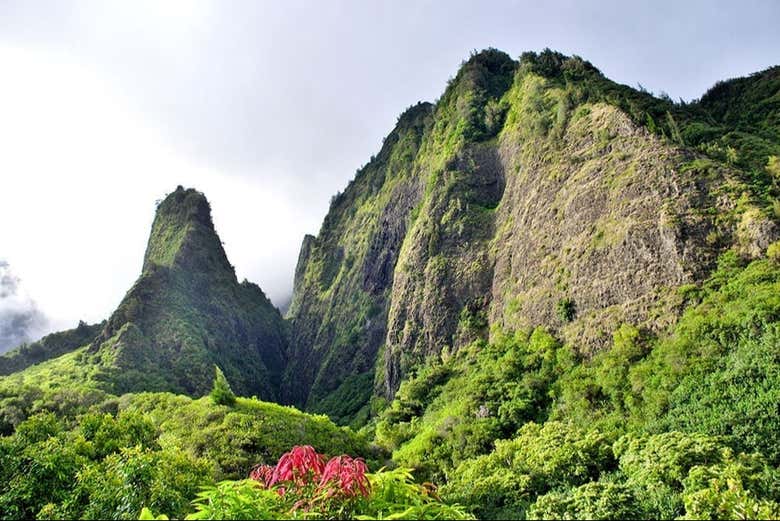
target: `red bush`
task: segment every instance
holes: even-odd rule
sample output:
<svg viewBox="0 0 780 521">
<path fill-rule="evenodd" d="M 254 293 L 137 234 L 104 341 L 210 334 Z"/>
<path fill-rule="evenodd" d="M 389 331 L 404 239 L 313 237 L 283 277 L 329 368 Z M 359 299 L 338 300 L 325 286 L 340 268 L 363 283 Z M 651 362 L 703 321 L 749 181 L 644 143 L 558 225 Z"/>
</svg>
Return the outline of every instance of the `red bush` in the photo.
<svg viewBox="0 0 780 521">
<path fill-rule="evenodd" d="M 270 481 L 265 485 L 272 488 L 276 483 L 289 481 L 293 482 L 297 485 L 302 486 L 307 484 L 321 476 L 324 466 L 324 456 L 317 453 L 313 447 L 309 446 L 294 446 L 291 451 L 282 455 L 275 468 Z"/>
<path fill-rule="evenodd" d="M 269 487 L 274 471 L 274 467 L 267 465 L 256 465 L 251 471 L 249 477 L 254 480 L 258 481 L 264 484 L 265 487 Z"/>
<path fill-rule="evenodd" d="M 334 494 L 332 485 L 336 484 L 338 489 L 342 494 L 348 497 L 353 497 L 359 495 L 368 496 L 369 492 L 369 482 L 366 476 L 368 469 L 366 464 L 360 459 L 354 459 L 349 456 L 344 455 L 333 458 L 327 463 L 321 476 L 318 489 L 323 490 L 328 490 L 328 494 Z"/>
<path fill-rule="evenodd" d="M 295 446 L 281 457 L 276 466 L 262 465 L 255 466 L 248 477 L 261 483 L 267 488 L 275 488 L 282 495 L 291 493 L 300 498 L 295 504 L 295 508 L 299 508 L 320 498 L 325 500 L 346 499 L 369 495 L 370 485 L 366 475 L 368 468 L 363 460 L 345 455 L 333 457 L 325 464 L 325 457 L 310 446 Z"/>
</svg>

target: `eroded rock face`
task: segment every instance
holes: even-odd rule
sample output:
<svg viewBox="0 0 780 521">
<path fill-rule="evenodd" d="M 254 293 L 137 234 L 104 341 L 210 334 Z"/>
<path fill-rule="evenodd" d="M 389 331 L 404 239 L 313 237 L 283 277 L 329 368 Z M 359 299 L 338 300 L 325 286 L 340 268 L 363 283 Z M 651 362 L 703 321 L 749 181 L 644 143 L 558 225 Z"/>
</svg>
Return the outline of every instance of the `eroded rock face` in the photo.
<svg viewBox="0 0 780 521">
<path fill-rule="evenodd" d="M 725 170 L 712 171 L 707 179 L 683 166 L 694 159 L 693 155 L 666 145 L 610 105 L 596 103 L 570 123 L 555 147 L 546 139 L 529 139 L 508 126 L 497 141 L 470 147 L 448 164 L 442 176 L 442 191 L 432 196 L 419 225 L 414 227 L 404 243 L 404 255 L 396 272 L 388 322 L 384 392 L 391 397 L 407 369 L 445 348 L 457 348 L 487 332 L 487 323 L 512 328 L 529 328 L 545 324 L 586 354 L 603 346 L 619 323 L 626 322 L 657 330 L 675 317 L 668 301 L 660 301 L 665 290 L 700 280 L 712 266 L 722 247 L 711 239 L 713 232 L 727 241 L 733 225 L 717 225 L 708 208 L 717 208 L 720 216 L 734 208 L 730 199 L 715 196 L 736 186 Z M 571 316 L 561 318 L 559 306 L 568 301 Z"/>
<path fill-rule="evenodd" d="M 457 349 L 478 338 L 488 338 L 491 328 L 525 329 L 546 326 L 586 357 L 607 345 L 614 330 L 623 322 L 657 333 L 676 320 L 682 305 L 675 288 L 704 280 L 723 251 L 733 247 L 746 257 L 759 256 L 778 235 L 776 223 L 754 206 L 740 172 L 685 146 L 672 112 L 654 113 L 666 130 L 658 132 L 652 117 L 641 110 L 659 101 L 608 81 L 587 62 L 547 52 L 518 63 L 496 50 L 475 55 L 465 63 L 435 106 L 426 106 L 424 117 L 415 125 L 400 125 L 388 138 L 380 154 L 335 201 L 318 237 L 305 247 L 306 266 L 296 273 L 296 309 L 292 316 L 293 339 L 287 376 L 290 401 L 330 413 L 335 404 L 323 401 L 328 393 L 354 402 L 352 410 L 340 409 L 337 416 L 347 417 L 370 396 L 346 383 L 351 375 L 374 375 L 375 392 L 391 399 L 406 373 L 429 357 Z M 699 117 L 692 112 L 677 117 Z"/>
<path fill-rule="evenodd" d="M 289 363 L 285 375 L 282 398 L 286 401 L 318 411 L 321 399 L 334 392 L 352 375 L 373 375 L 377 354 L 385 340 L 387 310 L 395 266 L 412 214 L 422 198 L 424 186 L 415 161 L 423 134 L 430 124 L 432 105 L 425 103 L 411 108 L 400 117 L 396 127 L 386 140 L 380 153 L 360 171 L 347 189 L 333 200 L 330 211 L 317 238 L 305 239 L 296 272 L 295 293 L 289 314 L 291 337 Z M 365 405 L 372 391 L 371 385 L 361 385 L 354 389 L 342 389 L 346 394 L 359 393 L 360 399 L 349 398 L 359 409 Z M 347 404 L 341 414 L 347 416 L 357 413 Z"/>
<path fill-rule="evenodd" d="M 478 145 L 466 149 L 447 164 L 440 178 L 440 186 L 433 188 L 430 198 L 423 205 L 421 214 L 404 243 L 404 254 L 395 273 L 386 341 L 384 391 L 389 395 L 393 393 L 404 372 L 410 367 L 446 346 L 461 345 L 486 332 L 487 323 L 484 319 L 493 277 L 493 262 L 490 252 L 490 242 L 495 233 L 495 212 L 504 192 L 504 166 L 495 147 Z"/>
<path fill-rule="evenodd" d="M 663 290 L 702 279 L 712 266 L 721 248 L 707 237 L 719 228 L 705 210 L 723 204 L 718 213 L 730 211 L 729 198 L 719 203 L 715 195 L 733 184 L 725 170 L 713 172 L 709 179 L 683 166 L 695 158 L 666 144 L 636 125 L 617 108 L 598 103 L 570 122 L 554 155 L 546 145 L 521 143 L 510 130 L 499 145 L 508 170 L 513 172 L 495 219 L 501 224 L 495 239 L 491 321 L 513 328 L 544 324 L 561 332 L 563 337 L 585 353 L 601 347 L 621 321 L 656 329 L 664 325 L 651 318 Z M 573 308 L 572 317 L 560 317 L 558 302 L 570 302 Z M 720 232 L 726 236 L 732 232 L 727 224 Z M 521 155 L 514 152 L 516 148 L 526 149 Z M 668 310 L 659 313 L 668 319 Z"/>
</svg>

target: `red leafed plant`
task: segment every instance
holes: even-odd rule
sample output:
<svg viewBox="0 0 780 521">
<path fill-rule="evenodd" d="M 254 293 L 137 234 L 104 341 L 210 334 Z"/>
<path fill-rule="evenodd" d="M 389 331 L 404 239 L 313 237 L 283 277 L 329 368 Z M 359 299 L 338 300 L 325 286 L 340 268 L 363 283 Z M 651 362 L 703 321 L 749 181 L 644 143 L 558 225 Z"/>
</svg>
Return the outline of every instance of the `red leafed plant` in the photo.
<svg viewBox="0 0 780 521">
<path fill-rule="evenodd" d="M 295 446 L 288 452 L 282 455 L 276 466 L 262 465 L 255 466 L 248 477 L 261 483 L 265 488 L 274 489 L 282 496 L 290 500 L 293 510 L 301 509 L 308 510 L 319 503 L 340 504 L 344 509 L 354 499 L 368 496 L 370 492 L 370 484 L 367 476 L 368 468 L 363 460 L 345 455 L 334 457 L 325 463 L 325 457 L 310 446 Z"/>
<path fill-rule="evenodd" d="M 333 495 L 338 492 L 348 497 L 363 496 L 369 496 L 369 484 L 366 474 L 368 470 L 367 466 L 363 460 L 351 458 L 352 457 L 344 455 L 333 458 L 326 464 L 321 476 L 319 484 L 319 490 L 326 490 L 329 495 Z"/>
<path fill-rule="evenodd" d="M 260 482 L 267 488 L 269 487 L 271 482 L 274 471 L 274 467 L 269 465 L 260 464 L 253 467 L 250 473 L 249 477 L 254 480 Z"/>
<path fill-rule="evenodd" d="M 296 446 L 292 448 L 290 452 L 283 454 L 273 471 L 270 482 L 265 483 L 267 487 L 271 487 L 280 482 L 290 481 L 298 485 L 306 485 L 321 475 L 324 467 L 324 456 L 317 453 L 313 447 L 308 446 Z"/>
</svg>

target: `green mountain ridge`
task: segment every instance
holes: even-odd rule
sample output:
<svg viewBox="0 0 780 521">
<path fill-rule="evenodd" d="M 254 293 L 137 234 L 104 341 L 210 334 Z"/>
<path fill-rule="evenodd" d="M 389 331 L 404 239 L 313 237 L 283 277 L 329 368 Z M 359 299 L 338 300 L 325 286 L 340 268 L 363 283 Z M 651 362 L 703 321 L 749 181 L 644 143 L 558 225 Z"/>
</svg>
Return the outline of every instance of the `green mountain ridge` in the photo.
<svg viewBox="0 0 780 521">
<path fill-rule="evenodd" d="M 587 61 L 547 50 L 514 58 L 490 48 L 467 59 L 436 103 L 418 103 L 403 112 L 379 151 L 333 199 L 318 234 L 304 236 L 295 271 L 293 296 L 284 318 L 254 283 L 238 282 L 213 225 L 209 203 L 199 191 L 179 187 L 158 205 L 140 276 L 106 322 L 51 335 L 0 357 L 0 484 L 0 517 L 135 517 L 142 506 L 179 517 L 188 512 L 198 484 L 245 477 L 254 463 L 272 463 L 289 446 L 311 444 L 331 455 L 341 452 L 366 457 L 373 469 L 385 465 L 414 468 L 415 478 L 443 485 L 429 497 L 458 503 L 480 518 L 771 518 L 780 514 L 778 435 L 780 276 L 780 66 L 717 84 L 698 100 L 680 104 L 611 81 Z M 220 384 L 243 397 L 233 404 L 202 398 L 211 388 L 216 364 L 225 375 Z M 139 496 L 116 492 L 137 477 Z M 24 470 L 63 467 L 53 478 Z"/>
<path fill-rule="evenodd" d="M 237 392 L 246 396 L 256 395 L 268 400 L 276 400 L 286 359 L 287 329 L 280 314 L 259 287 L 247 281 L 238 282 L 212 224 L 209 204 L 203 195 L 195 190 L 179 187 L 159 204 L 149 240 L 141 274 L 110 318 L 102 324 L 94 326 L 81 325 L 72 331 L 50 335 L 39 342 L 21 348 L 4 356 L 1 372 L 10 374 L 31 364 L 47 360 L 89 345 L 79 356 L 79 365 L 93 367 L 92 383 L 101 390 L 113 394 L 143 391 L 169 391 L 199 396 L 207 393 L 210 388 L 215 364 L 222 368 Z"/>
<path fill-rule="evenodd" d="M 135 390 L 169 390 L 193 395 L 204 394 L 210 388 L 214 364 L 219 365 L 241 395 L 255 395 L 272 400 L 278 395 L 279 376 L 285 363 L 286 328 L 278 311 L 257 286 L 246 281 L 239 284 L 212 224 L 209 204 L 201 193 L 180 187 L 160 203 L 152 228 L 141 275 L 112 316 L 101 334 L 90 346 L 90 352 L 97 358 L 112 359 L 113 368 L 122 381 L 115 384 L 120 393 Z M 147 383 L 155 373 L 159 376 L 159 387 L 149 389 Z"/>
<path fill-rule="evenodd" d="M 675 287 L 702 282 L 714 267 L 718 255 L 733 247 L 746 258 L 759 257 L 778 235 L 777 183 L 765 168 L 770 157 L 779 153 L 777 133 L 778 68 L 718 85 L 697 103 L 681 105 L 612 82 L 586 61 L 550 51 L 523 54 L 518 63 L 499 51 L 487 50 L 468 59 L 435 105 L 421 104 L 405 112 L 379 152 L 334 201 L 317 237 L 306 237 L 296 272 L 294 303 L 287 314 L 292 326 L 290 363 L 283 388 L 286 399 L 346 421 L 368 414 L 368 382 L 374 381 L 374 395 L 391 398 L 404 376 L 431 356 L 453 352 L 477 338 L 489 338 L 491 327 L 526 328 L 545 325 L 589 355 L 605 347 L 613 330 L 626 321 L 658 334 L 675 322 L 682 308 L 672 295 Z M 767 109 L 754 113 L 751 128 L 718 108 L 718 98 L 744 96 Z"/>
<path fill-rule="evenodd" d="M 90 359 L 104 367 L 103 387 L 114 391 L 167 390 L 197 395 L 207 392 L 213 363 L 222 366 L 237 391 L 325 412 L 342 421 L 365 421 L 371 396 L 392 397 L 404 376 L 431 356 L 452 352 L 478 338 L 489 339 L 491 327 L 527 328 L 544 325 L 585 354 L 603 349 L 615 328 L 625 321 L 656 334 L 673 324 L 683 308 L 670 294 L 671 289 L 704 280 L 722 252 L 735 247 L 744 258 L 757 258 L 778 235 L 776 184 L 765 165 L 780 150 L 778 134 L 780 67 L 718 84 L 696 102 L 681 105 L 609 81 L 589 62 L 550 51 L 523 54 L 518 62 L 491 48 L 467 59 L 436 104 L 420 103 L 405 111 L 377 154 L 335 198 L 317 236 L 305 236 L 295 272 L 293 296 L 285 321 L 258 287 L 246 281 L 239 285 L 211 222 L 209 204 L 200 193 L 179 187 L 160 204 L 149 239 L 141 276 L 99 333 L 62 333 L 3 356 L 0 372 L 7 374 L 90 343 Z"/>
<path fill-rule="evenodd" d="M 105 326 L 105 323 L 89 325 L 81 321 L 75 329 L 50 334 L 37 341 L 22 345 L 0 356 L 0 375 L 5 375 L 20 371 L 28 367 L 62 355 L 91 342 Z"/>
<path fill-rule="evenodd" d="M 600 350 L 619 323 L 628 322 L 656 333 L 673 324 L 682 308 L 666 295 L 675 287 L 700 282 L 708 275 L 720 253 L 734 247 L 746 258 L 758 257 L 777 236 L 776 209 L 768 208 L 778 185 L 764 167 L 772 152 L 780 154 L 778 134 L 780 67 L 717 84 L 697 102 L 679 105 L 609 81 L 589 62 L 550 51 L 523 54 L 518 62 L 491 48 L 467 59 L 436 104 L 420 103 L 403 113 L 379 152 L 333 200 L 318 236 L 305 236 L 295 273 L 294 290 L 286 325 L 259 288 L 247 282 L 238 284 L 211 222 L 209 203 L 197 192 L 180 187 L 160 204 L 151 232 L 141 276 L 98 335 L 58 338 L 23 348 L 34 357 L 3 356 L 5 374 L 90 343 L 89 354 L 109 367 L 106 382 L 117 390 L 164 389 L 196 395 L 207 391 L 213 362 L 223 367 L 237 391 L 312 408 L 346 420 L 365 415 L 372 394 L 391 398 L 405 374 L 429 356 L 455 350 L 477 338 L 489 338 L 489 327 L 526 328 L 545 325 L 586 353 Z M 343 395 L 338 412 L 323 402 Z"/>
</svg>

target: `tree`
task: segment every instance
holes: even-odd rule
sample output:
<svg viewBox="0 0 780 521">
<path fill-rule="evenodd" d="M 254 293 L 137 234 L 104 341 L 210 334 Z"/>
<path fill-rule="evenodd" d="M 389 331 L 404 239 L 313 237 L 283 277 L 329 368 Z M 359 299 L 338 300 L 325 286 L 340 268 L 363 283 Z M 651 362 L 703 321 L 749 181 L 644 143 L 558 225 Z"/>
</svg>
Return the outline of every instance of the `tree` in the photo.
<svg viewBox="0 0 780 521">
<path fill-rule="evenodd" d="M 780 183 L 780 157 L 776 156 L 769 156 L 766 167 L 767 172 L 769 173 L 775 183 Z"/>
<path fill-rule="evenodd" d="M 224 374 L 220 368 L 215 365 L 215 378 L 210 396 L 215 404 L 231 406 L 235 403 L 236 397 L 231 388 Z"/>
</svg>

